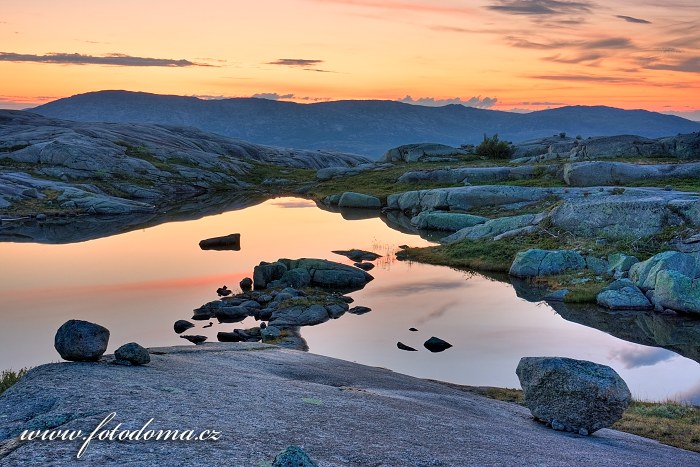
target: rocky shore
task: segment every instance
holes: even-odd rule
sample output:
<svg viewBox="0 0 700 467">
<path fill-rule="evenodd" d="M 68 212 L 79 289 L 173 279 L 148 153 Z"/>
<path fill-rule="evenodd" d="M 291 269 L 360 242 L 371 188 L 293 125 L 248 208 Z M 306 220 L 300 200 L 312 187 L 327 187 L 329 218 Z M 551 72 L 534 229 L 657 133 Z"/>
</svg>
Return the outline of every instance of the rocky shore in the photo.
<svg viewBox="0 0 700 467">
<path fill-rule="evenodd" d="M 698 464 L 700 455 L 635 436 L 603 428 L 590 436 L 556 432 L 533 420 L 528 410 L 518 405 L 496 401 L 446 385 L 322 356 L 256 343 L 219 344 L 150 349 L 151 363 L 136 367 L 111 364 L 107 358 L 97 363 L 63 363 L 38 366 L 0 398 L 0 462 L 9 465 L 75 465 L 89 464 L 148 466 L 177 460 L 178 465 L 224 464 L 245 465 L 266 465 L 281 451 L 291 445 L 300 445 L 320 465 L 542 465 L 563 466 L 589 464 L 614 466 L 628 464 L 646 466 Z M 121 423 L 114 434 L 127 430 L 137 431 L 153 417 L 149 430 L 215 430 L 221 434 L 219 441 L 125 441 L 93 439 L 79 461 L 75 457 L 84 441 L 18 441 L 23 430 L 50 429 L 93 431 L 113 411 L 117 415 L 104 429 L 111 430 Z"/>
</svg>

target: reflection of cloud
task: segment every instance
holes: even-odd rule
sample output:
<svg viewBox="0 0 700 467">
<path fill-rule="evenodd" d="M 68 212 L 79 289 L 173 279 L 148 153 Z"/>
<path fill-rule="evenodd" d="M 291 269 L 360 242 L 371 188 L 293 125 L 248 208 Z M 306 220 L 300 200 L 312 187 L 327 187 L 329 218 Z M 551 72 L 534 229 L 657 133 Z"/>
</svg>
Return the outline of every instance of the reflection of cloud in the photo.
<svg viewBox="0 0 700 467">
<path fill-rule="evenodd" d="M 624 15 L 615 15 L 615 17 L 631 23 L 644 24 L 651 24 L 651 21 L 646 20 L 628 16 Z"/>
<path fill-rule="evenodd" d="M 673 352 L 665 349 L 657 348 L 642 348 L 637 347 L 633 348 L 626 348 L 618 350 L 614 350 L 610 352 L 610 358 L 620 361 L 626 369 L 631 369 L 646 366 L 652 366 L 660 362 L 668 360 L 678 356 Z"/>
<path fill-rule="evenodd" d="M 488 97 L 475 96 L 465 100 L 461 98 L 443 99 L 437 99 L 430 97 L 426 97 L 415 99 L 408 95 L 407 96 L 399 100 L 399 102 L 427 106 L 443 106 L 453 104 L 460 104 L 468 107 L 485 108 L 492 107 L 497 101 L 497 99 Z"/>
<path fill-rule="evenodd" d="M 183 59 L 177 60 L 156 58 L 138 57 L 115 53 L 99 56 L 84 55 L 76 53 L 71 54 L 67 53 L 50 53 L 45 55 L 23 54 L 0 52 L 0 61 L 17 62 L 29 62 L 59 64 L 86 65 L 91 64 L 121 66 L 142 67 L 146 66 L 153 67 L 179 67 L 202 66 L 213 66 L 208 64 L 196 63 Z"/>
<path fill-rule="evenodd" d="M 416 324 L 420 325 L 424 324 L 429 321 L 440 317 L 446 313 L 450 308 L 459 303 L 459 301 L 453 300 L 438 306 L 432 311 L 418 320 Z"/>
<path fill-rule="evenodd" d="M 464 281 L 438 281 L 440 282 L 428 283 L 424 282 L 404 283 L 404 284 L 379 287 L 372 290 L 375 295 L 401 296 L 411 294 L 416 294 L 439 290 L 449 290 L 467 286 L 468 284 Z"/>
<path fill-rule="evenodd" d="M 300 200 L 296 201 L 285 201 L 273 202 L 272 205 L 287 208 L 303 208 L 316 207 L 316 204 L 314 202 L 306 200 Z"/>
<path fill-rule="evenodd" d="M 690 403 L 694 405 L 700 405 L 700 383 L 698 383 L 693 386 L 685 390 L 679 392 L 675 394 L 671 397 L 671 400 Z"/>
</svg>

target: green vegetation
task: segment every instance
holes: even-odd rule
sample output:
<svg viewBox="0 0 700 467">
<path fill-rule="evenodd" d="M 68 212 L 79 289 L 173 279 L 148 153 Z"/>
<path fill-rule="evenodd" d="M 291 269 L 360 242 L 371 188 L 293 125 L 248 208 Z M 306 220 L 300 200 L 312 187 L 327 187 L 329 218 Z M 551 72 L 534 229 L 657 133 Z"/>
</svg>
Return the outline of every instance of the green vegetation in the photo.
<svg viewBox="0 0 700 467">
<path fill-rule="evenodd" d="M 27 368 L 23 368 L 17 371 L 9 370 L 5 370 L 0 373 L 0 395 L 13 385 L 19 381 L 22 377 L 26 375 L 29 370 Z"/>
<path fill-rule="evenodd" d="M 488 159 L 509 159 L 512 155 L 514 151 L 510 143 L 508 142 L 499 140 L 498 135 L 494 134 L 491 138 L 485 135 L 483 141 L 476 147 L 475 151 L 478 156 L 487 158 Z"/>
<path fill-rule="evenodd" d="M 629 408 L 625 412 L 621 420 L 614 424 L 612 428 L 624 432 L 652 439 L 664 444 L 700 453 L 700 407 L 671 401 L 661 402 L 647 402 L 633 401 Z M 492 399 L 524 405 L 523 390 L 503 388 L 466 386 L 436 381 L 437 382 L 464 391 L 481 395 Z"/>
<path fill-rule="evenodd" d="M 289 185 L 299 185 L 311 182 L 315 179 L 316 170 L 312 169 L 296 168 L 284 167 L 268 163 L 249 161 L 252 167 L 242 179 L 250 184 L 261 185 L 264 180 L 269 179 L 285 179 L 289 181 Z"/>
</svg>

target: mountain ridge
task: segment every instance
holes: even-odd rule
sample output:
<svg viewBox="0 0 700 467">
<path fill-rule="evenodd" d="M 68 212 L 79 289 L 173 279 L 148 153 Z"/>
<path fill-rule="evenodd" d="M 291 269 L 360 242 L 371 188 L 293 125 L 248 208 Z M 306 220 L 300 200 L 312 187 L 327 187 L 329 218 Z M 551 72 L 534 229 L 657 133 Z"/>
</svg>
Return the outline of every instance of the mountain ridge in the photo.
<svg viewBox="0 0 700 467">
<path fill-rule="evenodd" d="M 255 98 L 234 98 L 210 100 L 187 96 L 166 95 L 126 91 L 98 91 L 60 99 L 29 110 L 50 117 L 81 121 L 129 123 L 151 123 L 192 126 L 205 131 L 262 144 L 303 149 L 318 149 L 356 153 L 376 158 L 391 148 L 409 143 L 430 142 L 455 146 L 478 143 L 485 135 L 499 134 L 500 138 L 516 142 L 564 133 L 586 137 L 629 134 L 652 138 L 700 131 L 700 123 L 669 115 L 643 110 L 627 110 L 604 106 L 569 106 L 531 112 L 525 114 L 468 107 L 454 104 L 441 107 L 431 107 L 386 100 L 346 100 L 304 104 Z"/>
</svg>

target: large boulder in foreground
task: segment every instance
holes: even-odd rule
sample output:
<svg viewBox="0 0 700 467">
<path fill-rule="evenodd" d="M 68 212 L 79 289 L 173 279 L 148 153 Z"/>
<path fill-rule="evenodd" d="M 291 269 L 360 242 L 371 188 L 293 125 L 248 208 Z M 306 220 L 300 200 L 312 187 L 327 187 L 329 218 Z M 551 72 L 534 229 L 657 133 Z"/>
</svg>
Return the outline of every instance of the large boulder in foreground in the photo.
<svg viewBox="0 0 700 467">
<path fill-rule="evenodd" d="M 554 275 L 573 270 L 583 270 L 586 266 L 586 259 L 576 251 L 568 250 L 552 250 L 530 249 L 517 254 L 511 266 L 509 273 L 513 276 L 523 278 Z"/>
<path fill-rule="evenodd" d="M 63 359 L 71 361 L 97 361 L 103 355 L 107 348 L 110 334 L 109 330 L 104 327 L 94 323 L 80 320 L 69 320 L 60 327 L 56 333 L 54 346 Z"/>
<path fill-rule="evenodd" d="M 556 430 L 573 432 L 588 435 L 602 428 L 609 427 L 619 420 L 631 401 L 631 394 L 625 382 L 611 367 L 591 362 L 560 357 L 522 357 L 516 371 L 524 393 L 525 403 L 535 418 L 541 420 Z"/>
</svg>

